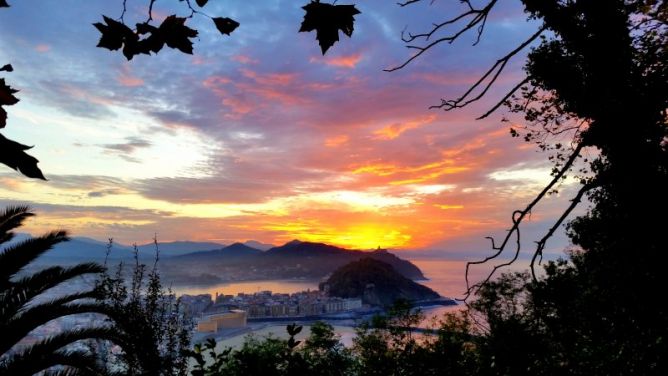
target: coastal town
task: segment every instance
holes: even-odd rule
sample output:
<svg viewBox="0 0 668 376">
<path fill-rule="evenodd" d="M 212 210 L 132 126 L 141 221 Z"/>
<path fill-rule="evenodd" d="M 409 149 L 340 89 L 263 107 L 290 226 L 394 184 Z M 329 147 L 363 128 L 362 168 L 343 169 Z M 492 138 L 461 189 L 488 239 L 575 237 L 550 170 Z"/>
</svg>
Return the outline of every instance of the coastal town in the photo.
<svg viewBox="0 0 668 376">
<path fill-rule="evenodd" d="M 272 293 L 272 291 L 263 291 L 251 294 L 240 293 L 235 296 L 218 294 L 212 297 L 211 294 L 191 295 L 181 295 L 181 302 L 186 313 L 195 319 L 197 324 L 196 329 L 200 333 L 217 332 L 221 329 L 230 329 L 244 327 L 248 321 L 269 321 L 273 319 L 290 318 L 298 319 L 309 318 L 316 318 L 345 313 L 354 313 L 365 309 L 361 298 L 344 298 L 329 296 L 326 291 L 309 290 L 291 294 L 279 293 Z"/>
</svg>

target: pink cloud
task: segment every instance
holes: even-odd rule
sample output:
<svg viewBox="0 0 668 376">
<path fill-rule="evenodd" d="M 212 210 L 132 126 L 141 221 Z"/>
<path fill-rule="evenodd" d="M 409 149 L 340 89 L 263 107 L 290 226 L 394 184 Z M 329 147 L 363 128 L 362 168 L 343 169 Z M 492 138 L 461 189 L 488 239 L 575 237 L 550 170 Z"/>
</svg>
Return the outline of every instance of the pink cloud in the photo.
<svg viewBox="0 0 668 376">
<path fill-rule="evenodd" d="M 35 50 L 38 52 L 43 53 L 50 51 L 51 47 L 50 45 L 44 44 L 39 44 L 35 46 Z"/>
<path fill-rule="evenodd" d="M 318 58 L 314 57 L 310 58 L 310 62 L 322 62 L 327 65 L 342 68 L 346 68 L 350 69 L 355 68 L 357 64 L 361 61 L 363 57 L 361 53 L 358 53 L 350 55 Z"/>
<path fill-rule="evenodd" d="M 233 60 L 242 64 L 257 64 L 259 61 L 250 57 L 250 56 L 240 54 L 232 56 L 232 60 Z"/>
<path fill-rule="evenodd" d="M 123 65 L 117 78 L 118 83 L 123 86 L 128 87 L 136 87 L 144 85 L 144 80 L 131 74 L 129 66 L 127 64 Z"/>
</svg>

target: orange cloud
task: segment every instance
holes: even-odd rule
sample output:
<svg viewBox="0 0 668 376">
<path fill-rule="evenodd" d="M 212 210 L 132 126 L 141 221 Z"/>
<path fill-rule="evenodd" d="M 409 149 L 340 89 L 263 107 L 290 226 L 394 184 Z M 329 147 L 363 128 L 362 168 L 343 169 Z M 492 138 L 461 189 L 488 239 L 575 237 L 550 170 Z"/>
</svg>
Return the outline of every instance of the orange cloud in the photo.
<svg viewBox="0 0 668 376">
<path fill-rule="evenodd" d="M 459 209 L 463 209 L 464 207 L 464 205 L 458 205 L 440 204 L 434 204 L 434 206 L 440 209 L 446 210 Z"/>
<path fill-rule="evenodd" d="M 391 176 L 398 175 L 406 178 L 388 182 L 392 185 L 402 185 L 420 183 L 428 181 L 447 174 L 453 174 L 467 171 L 472 167 L 466 166 L 456 166 L 453 160 L 446 159 L 442 161 L 411 167 L 399 167 L 393 164 L 380 163 L 376 164 L 370 164 L 357 168 L 352 171 L 353 174 L 370 174 L 378 176 Z"/>
<path fill-rule="evenodd" d="M 374 134 L 376 139 L 386 140 L 390 140 L 394 139 L 398 137 L 403 133 L 409 130 L 417 128 L 432 123 L 436 119 L 436 115 L 431 115 L 405 122 L 392 124 L 375 131 Z"/>
<path fill-rule="evenodd" d="M 338 147 L 345 144 L 349 141 L 349 136 L 345 135 L 341 135 L 337 136 L 331 137 L 325 140 L 325 146 L 331 148 Z"/>
</svg>

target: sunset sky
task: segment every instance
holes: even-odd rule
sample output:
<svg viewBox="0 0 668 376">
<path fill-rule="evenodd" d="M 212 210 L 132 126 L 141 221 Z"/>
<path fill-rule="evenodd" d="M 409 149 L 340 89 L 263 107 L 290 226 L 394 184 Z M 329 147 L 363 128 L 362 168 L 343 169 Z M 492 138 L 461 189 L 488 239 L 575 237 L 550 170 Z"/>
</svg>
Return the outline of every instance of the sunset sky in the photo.
<svg viewBox="0 0 668 376">
<path fill-rule="evenodd" d="M 306 1 L 210 1 L 206 13 L 238 20 L 242 25 L 229 37 L 219 35 L 208 18 L 197 16 L 188 23 L 201 31 L 192 56 L 166 48 L 157 55 L 136 57 L 129 63 L 120 53 L 96 48 L 100 33 L 92 26 L 104 14 L 116 19 L 121 13 L 121 1 L 58 1 L 14 0 L 11 8 L 0 10 L 0 66 L 10 62 L 16 71 L 1 75 L 16 89 L 21 102 L 10 108 L 6 137 L 31 145 L 49 182 L 30 180 L 0 165 L 0 204 L 29 203 L 39 215 L 26 227 L 31 233 L 66 227 L 76 236 L 112 238 L 124 243 L 145 242 L 157 234 L 161 241 L 192 240 L 227 242 L 251 239 L 277 244 L 296 238 L 355 248 L 395 248 L 438 251 L 440 256 L 458 257 L 467 252 L 490 252 L 486 235 L 502 235 L 510 223 L 511 211 L 524 206 L 550 178 L 548 160 L 531 145 L 510 137 L 508 123 L 502 123 L 503 110 L 483 122 L 474 120 L 522 78 L 522 58 L 515 60 L 485 101 L 457 112 L 429 110 L 429 106 L 462 93 L 492 62 L 535 31 L 518 7 L 499 7 L 488 22 L 483 40 L 474 48 L 472 34 L 457 43 L 435 49 L 399 72 L 383 72 L 411 55 L 400 40 L 400 30 L 422 31 L 459 7 L 459 1 L 437 1 L 401 8 L 392 1 L 360 0 L 353 38 L 343 37 L 323 58 L 313 33 L 297 33 Z M 566 182 L 561 195 L 552 196 L 534 212 L 526 228 L 526 241 L 529 245 L 565 203 L 570 185 Z M 126 20 L 144 21 L 148 0 L 129 0 Z M 166 4 L 185 14 L 177 0 L 156 2 L 156 19 L 173 13 Z M 565 244 L 562 236 L 547 247 L 558 251 Z"/>
</svg>

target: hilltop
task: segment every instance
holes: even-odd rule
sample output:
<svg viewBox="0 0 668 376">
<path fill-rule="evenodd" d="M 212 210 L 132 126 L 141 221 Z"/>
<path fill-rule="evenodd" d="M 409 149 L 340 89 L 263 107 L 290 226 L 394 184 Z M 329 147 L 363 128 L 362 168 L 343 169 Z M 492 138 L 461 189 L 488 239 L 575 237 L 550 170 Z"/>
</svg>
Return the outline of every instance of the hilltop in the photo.
<svg viewBox="0 0 668 376">
<path fill-rule="evenodd" d="M 384 262 L 371 258 L 364 258 L 345 265 L 339 268 L 324 282 L 320 284 L 321 289 L 327 289 L 330 295 L 345 298 L 362 297 L 364 303 L 379 306 L 390 306 L 398 299 L 403 299 L 411 301 L 437 299 L 441 296 L 429 288 L 419 284 L 405 277 L 390 265 Z"/>
<path fill-rule="evenodd" d="M 175 282 L 210 284 L 212 280 L 227 281 L 282 279 L 305 279 L 316 280 L 325 278 L 339 267 L 366 257 L 370 257 L 389 264 L 405 277 L 411 279 L 425 279 L 420 269 L 413 264 L 385 250 L 367 251 L 351 250 L 325 244 L 293 240 L 283 245 L 271 248 L 266 251 L 261 251 L 244 244 L 236 244 L 220 249 L 192 253 L 171 258 L 163 259 L 162 267 Z"/>
<path fill-rule="evenodd" d="M 327 277 L 340 267 L 363 258 L 372 258 L 391 265 L 395 270 L 408 279 L 418 280 L 425 279 L 421 270 L 409 261 L 405 260 L 386 250 L 381 249 L 366 251 L 342 248 L 322 243 L 294 240 L 279 246 L 274 246 L 254 241 L 226 245 L 208 242 L 179 241 L 157 243 L 160 254 L 159 267 L 166 281 L 183 285 L 206 285 L 225 282 L 278 279 L 297 279 L 320 280 Z M 70 241 L 59 244 L 38 260 L 38 264 L 51 263 L 69 264 L 81 262 L 104 262 L 108 243 L 89 238 L 75 237 Z M 134 258 L 133 246 L 114 243 L 108 261 L 113 265 L 121 261 L 128 262 Z M 144 263 L 151 262 L 155 256 L 155 244 L 143 244 L 137 246 L 139 259 Z M 20 235 L 16 242 L 26 237 Z"/>
</svg>

